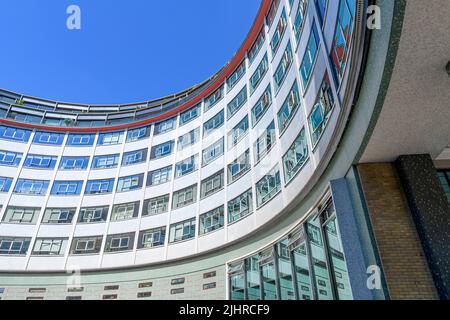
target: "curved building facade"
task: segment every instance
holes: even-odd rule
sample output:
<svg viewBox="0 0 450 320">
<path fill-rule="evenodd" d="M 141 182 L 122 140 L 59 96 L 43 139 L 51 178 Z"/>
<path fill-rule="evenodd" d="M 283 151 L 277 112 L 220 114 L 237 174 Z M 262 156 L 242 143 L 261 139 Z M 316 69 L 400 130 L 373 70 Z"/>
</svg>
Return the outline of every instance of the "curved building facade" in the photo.
<svg viewBox="0 0 450 320">
<path fill-rule="evenodd" d="M 406 2 L 381 3 L 383 29 L 369 30 L 366 25 L 369 0 L 263 0 L 255 22 L 241 48 L 227 65 L 205 82 L 182 92 L 156 100 L 126 105 L 86 105 L 52 101 L 0 90 L 0 296 L 4 299 L 312 299 L 371 299 L 404 298 L 397 290 L 383 243 L 383 227 L 378 227 L 378 199 L 383 199 L 383 187 L 372 200 L 371 192 L 377 189 L 374 162 L 392 163 L 401 153 L 376 161 L 372 161 L 372 137 L 380 131 L 380 114 L 385 108 L 380 98 L 389 87 L 402 34 Z M 392 187 L 386 197 L 398 192 L 410 201 L 408 170 L 412 157 L 398 159 L 394 170 L 386 164 L 379 184 Z M 448 274 L 433 267 L 440 254 L 426 252 L 424 260 L 417 261 L 428 297 L 445 297 L 446 288 L 439 285 Z M 449 145 L 447 128 L 439 132 L 438 142 L 427 150 L 416 150 L 436 168 L 438 159 L 442 170 L 447 166 L 446 153 L 433 154 Z M 411 254 L 427 251 L 422 228 L 401 215 L 395 221 L 406 221 L 404 227 L 416 241 Z M 446 188 L 450 173 L 446 170 L 436 172 L 434 181 Z M 434 201 L 441 210 L 448 210 L 448 203 L 443 190 L 440 198 Z M 417 202 L 392 203 L 420 216 L 412 207 Z M 372 266 L 380 286 L 367 285 Z M 388 184 L 390 168 L 402 178 Z"/>
</svg>

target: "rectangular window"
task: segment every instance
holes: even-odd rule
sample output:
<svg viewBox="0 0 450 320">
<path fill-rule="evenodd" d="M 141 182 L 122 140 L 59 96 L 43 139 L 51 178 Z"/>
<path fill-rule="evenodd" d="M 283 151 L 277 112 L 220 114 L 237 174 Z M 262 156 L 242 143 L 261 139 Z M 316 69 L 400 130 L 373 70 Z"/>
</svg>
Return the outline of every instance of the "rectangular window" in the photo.
<svg viewBox="0 0 450 320">
<path fill-rule="evenodd" d="M 214 106 L 221 100 L 223 99 L 224 95 L 224 87 L 222 84 L 222 86 L 204 100 L 204 110 L 205 112 L 209 110 Z"/>
<path fill-rule="evenodd" d="M 118 296 L 117 294 L 113 294 L 111 295 L 103 295 L 102 300 L 115 300 L 119 297 Z"/>
<path fill-rule="evenodd" d="M 57 157 L 56 156 L 34 155 L 27 155 L 27 156 L 24 163 L 24 167 L 28 168 L 39 169 L 54 169 L 57 161 Z"/>
<path fill-rule="evenodd" d="M 237 95 L 228 103 L 227 108 L 227 118 L 229 119 L 240 110 L 242 106 L 248 101 L 247 88 L 246 84 Z"/>
<path fill-rule="evenodd" d="M 257 123 L 261 120 L 264 115 L 269 108 L 272 102 L 272 92 L 270 84 L 269 84 L 265 90 L 252 109 L 252 126 L 255 127 Z"/>
<path fill-rule="evenodd" d="M 3 218 L 3 223 L 20 224 L 36 224 L 41 209 L 39 208 L 17 207 L 8 207 Z"/>
<path fill-rule="evenodd" d="M 88 180 L 86 187 L 85 194 L 89 195 L 100 194 L 112 193 L 115 180 L 114 178 L 112 179 L 92 180 Z"/>
<path fill-rule="evenodd" d="M 180 126 L 181 126 L 199 117 L 201 112 L 201 104 L 198 105 L 180 114 Z"/>
<path fill-rule="evenodd" d="M 209 164 L 224 154 L 224 138 L 221 138 L 221 139 L 204 150 L 203 149 L 202 160 L 202 166 L 205 166 Z"/>
<path fill-rule="evenodd" d="M 319 48 L 319 38 L 317 32 L 315 23 L 313 23 L 310 35 L 304 56 L 303 57 L 300 68 L 300 72 L 302 83 L 303 88 L 305 89 L 309 82 L 312 72 L 317 56 Z"/>
<path fill-rule="evenodd" d="M 157 197 L 150 199 L 144 201 L 143 216 L 149 216 L 161 214 L 168 212 L 169 206 L 169 196 L 168 194 L 163 196 Z"/>
<path fill-rule="evenodd" d="M 5 193 L 9 192 L 10 189 L 12 184 L 13 180 L 12 178 L 4 177 L 0 177 L 0 193 Z"/>
<path fill-rule="evenodd" d="M 199 154 L 192 156 L 182 161 L 177 163 L 175 167 L 176 167 L 175 175 L 176 179 L 194 172 L 198 170 Z"/>
<path fill-rule="evenodd" d="M 147 160 L 148 149 L 144 149 L 140 150 L 134 151 L 124 153 L 122 161 L 122 166 L 128 166 L 146 162 Z"/>
<path fill-rule="evenodd" d="M 172 208 L 173 210 L 181 208 L 192 204 L 196 202 L 197 200 L 197 185 L 193 185 L 191 186 L 186 188 L 175 192 L 173 194 L 173 199 Z"/>
<path fill-rule="evenodd" d="M 267 52 L 258 66 L 256 70 L 253 74 L 250 79 L 250 94 L 252 94 L 256 89 L 268 70 L 268 61 Z"/>
<path fill-rule="evenodd" d="M 282 38 L 286 29 L 287 23 L 287 19 L 285 9 L 283 9 L 283 10 L 278 23 L 274 34 L 271 41 L 270 45 L 272 52 L 272 57 L 275 57 L 276 54 L 280 45 Z"/>
<path fill-rule="evenodd" d="M 272 148 L 275 145 L 276 141 L 275 123 L 276 122 L 272 121 L 265 131 L 257 140 L 254 145 L 255 162 L 258 163 Z"/>
<path fill-rule="evenodd" d="M 216 284 L 214 281 L 213 283 L 203 284 L 203 290 L 208 290 L 216 288 Z"/>
<path fill-rule="evenodd" d="M 293 60 L 293 56 L 292 51 L 291 44 L 289 41 L 288 44 L 281 60 L 277 68 L 274 73 L 274 77 L 275 89 L 277 92 L 281 87 L 285 79 L 289 69 L 292 64 Z"/>
<path fill-rule="evenodd" d="M 193 130 L 178 138 L 178 140 L 177 147 L 178 151 L 184 150 L 186 148 L 195 144 L 199 141 L 200 135 L 200 128 L 197 128 Z"/>
<path fill-rule="evenodd" d="M 91 157 L 62 157 L 61 160 L 59 167 L 59 170 L 86 170 L 88 166 L 90 158 Z"/>
<path fill-rule="evenodd" d="M 69 134 L 67 142 L 68 147 L 69 146 L 93 146 L 95 138 L 95 134 Z"/>
<path fill-rule="evenodd" d="M 103 133 L 99 134 L 99 136 L 97 144 L 100 145 L 115 145 L 120 144 L 123 142 L 124 136 L 124 132 L 113 132 L 111 133 Z"/>
<path fill-rule="evenodd" d="M 204 214 L 200 215 L 199 219 L 200 223 L 199 230 L 199 234 L 202 235 L 215 231 L 224 227 L 224 207 L 223 205 L 219 207 Z"/>
<path fill-rule="evenodd" d="M 162 144 L 152 147 L 151 152 L 151 158 L 152 160 L 168 156 L 173 152 L 175 142 L 176 141 L 172 140 Z"/>
<path fill-rule="evenodd" d="M 234 199 L 228 201 L 228 222 L 231 223 L 235 222 L 249 215 L 253 212 L 253 202 L 252 189 L 250 189 Z"/>
<path fill-rule="evenodd" d="M 158 135 L 169 132 L 175 129 L 176 128 L 177 118 L 175 117 L 170 119 L 169 119 L 156 124 L 154 130 L 154 135 Z"/>
<path fill-rule="evenodd" d="M 160 227 L 162 228 L 158 228 L 147 230 L 141 231 L 139 234 L 138 249 L 148 249 L 156 247 L 163 246 L 165 242 L 166 232 L 166 227 Z M 144 288 L 140 283 L 139 288 Z M 152 282 L 151 284 L 146 287 L 152 287 Z"/>
<path fill-rule="evenodd" d="M 0 164 L 1 166 L 5 166 L 18 167 L 22 159 L 22 153 L 18 153 L 7 151 L 0 151 Z"/>
<path fill-rule="evenodd" d="M 41 238 L 37 238 L 35 242 L 34 248 L 32 254 L 33 255 L 38 255 L 42 256 L 44 255 L 49 256 L 53 256 L 64 255 L 67 247 L 68 238 L 61 238 L 51 239 Z"/>
<path fill-rule="evenodd" d="M 19 142 L 23 142 L 25 143 L 29 141 L 31 135 L 31 131 L 30 130 L 26 130 L 9 127 L 4 126 L 0 126 L 0 139 L 15 141 Z"/>
<path fill-rule="evenodd" d="M 78 219 L 79 224 L 80 223 L 92 223 L 105 222 L 107 219 L 109 211 L 109 207 L 107 206 L 103 206 L 105 207 L 91 207 L 81 208 Z"/>
<path fill-rule="evenodd" d="M 439 171 L 438 172 L 438 176 L 445 193 L 449 202 L 450 202 L 450 170 L 441 170 Z"/>
<path fill-rule="evenodd" d="M 280 2 L 280 0 L 273 0 L 270 7 L 268 12 L 266 16 L 266 22 L 268 27 L 270 28 L 273 22 L 279 6 Z"/>
<path fill-rule="evenodd" d="M 180 285 L 185 283 L 185 278 L 175 278 L 177 279 L 172 279 L 171 281 L 171 285 Z"/>
<path fill-rule="evenodd" d="M 45 210 L 44 215 L 42 222 L 42 223 L 47 224 L 71 224 L 76 211 L 76 209 L 74 208 L 49 208 Z"/>
<path fill-rule="evenodd" d="M 64 140 L 65 134 L 46 132 L 36 132 L 34 136 L 33 141 L 34 144 L 53 145 L 58 146 L 62 145 L 62 144 Z"/>
<path fill-rule="evenodd" d="M 119 252 L 132 250 L 134 245 L 134 240 L 135 234 L 134 232 L 132 233 L 121 234 L 115 235 L 108 235 L 106 241 L 105 252 Z"/>
<path fill-rule="evenodd" d="M 55 181 L 51 190 L 51 194 L 53 195 L 62 196 L 71 196 L 80 195 L 83 184 L 83 181 Z"/>
<path fill-rule="evenodd" d="M 150 131 L 151 127 L 149 126 L 146 127 L 139 128 L 135 129 L 130 129 L 129 131 L 128 129 L 126 142 L 128 143 L 138 141 L 149 137 L 150 135 Z"/>
<path fill-rule="evenodd" d="M 136 175 L 125 177 L 123 177 L 119 178 L 117 188 L 117 192 L 126 192 L 141 189 L 143 184 L 144 174 L 138 174 L 140 175 Z"/>
<path fill-rule="evenodd" d="M 300 105 L 300 98 L 298 86 L 295 80 L 293 85 L 286 99 L 280 109 L 277 116 L 278 120 L 280 135 L 286 130 L 290 122 L 294 116 L 298 109 Z"/>
<path fill-rule="evenodd" d="M 232 163 L 228 165 L 228 184 L 231 184 L 250 171 L 251 167 L 250 160 L 250 151 L 249 148 L 246 152 L 233 162 Z"/>
<path fill-rule="evenodd" d="M 148 288 L 153 286 L 153 282 L 142 282 L 144 283 L 139 283 L 138 288 Z"/>
<path fill-rule="evenodd" d="M 191 219 L 177 223 L 171 225 L 170 228 L 169 243 L 174 243 L 191 239 L 195 238 L 196 217 Z"/>
<path fill-rule="evenodd" d="M 174 295 L 179 294 L 183 294 L 184 292 L 184 288 L 179 288 L 175 289 L 171 289 L 171 294 Z"/>
<path fill-rule="evenodd" d="M 241 63 L 236 70 L 227 80 L 227 91 L 230 92 L 239 81 L 245 73 L 246 72 L 245 61 Z"/>
<path fill-rule="evenodd" d="M 325 21 L 325 17 L 328 5 L 328 0 L 314 0 L 316 5 L 321 25 L 323 25 L 324 21 Z"/>
<path fill-rule="evenodd" d="M 207 137 L 208 136 L 215 130 L 221 127 L 224 123 L 224 111 L 222 108 L 222 110 L 209 120 L 204 123 L 204 128 L 203 137 Z"/>
<path fill-rule="evenodd" d="M 268 202 L 276 196 L 281 189 L 281 185 L 280 172 L 277 166 L 273 169 L 259 181 L 256 185 L 256 196 L 257 204 L 258 208 L 262 206 Z"/>
<path fill-rule="evenodd" d="M 78 255 L 95 254 L 99 254 L 101 249 L 103 238 L 102 236 L 94 236 L 96 237 L 91 237 L 75 238 L 73 239 L 70 251 L 71 256 L 72 255 Z"/>
<path fill-rule="evenodd" d="M 253 44 L 251 48 L 249 49 L 248 54 L 249 64 L 252 64 L 257 55 L 263 46 L 265 41 L 264 28 L 259 34 L 256 40 Z"/>
<path fill-rule="evenodd" d="M 217 274 L 216 271 L 211 271 L 213 272 L 208 272 L 203 274 L 203 279 L 209 279 L 215 277 L 216 277 Z"/>
<path fill-rule="evenodd" d="M 147 186 L 154 186 L 166 183 L 171 181 L 173 168 L 172 165 L 171 166 L 165 167 L 148 173 L 147 182 Z"/>
<path fill-rule="evenodd" d="M 308 4 L 308 0 L 299 0 L 299 2 L 298 7 L 293 26 L 294 30 L 294 33 L 297 44 L 300 42 L 300 38 L 303 28 L 304 25 L 306 12 Z"/>
<path fill-rule="evenodd" d="M 92 163 L 92 169 L 110 169 L 118 167 L 120 155 L 118 154 L 112 154 L 114 155 L 109 155 L 95 156 Z"/>
<path fill-rule="evenodd" d="M 246 135 L 248 133 L 249 127 L 248 114 L 229 132 L 228 137 L 228 148 L 230 149 L 238 144 Z"/>
<path fill-rule="evenodd" d="M 133 202 L 129 203 L 114 205 L 112 211 L 111 217 L 111 221 L 120 221 L 132 219 L 137 217 L 139 213 L 140 202 L 138 200 L 137 202 Z"/>
<path fill-rule="evenodd" d="M 49 185 L 49 181 L 39 180 L 38 180 L 19 179 L 16 184 L 15 188 L 14 189 L 14 193 L 19 194 L 33 195 L 40 196 L 45 196 L 47 192 Z"/>
<path fill-rule="evenodd" d="M 4 237 L 0 237 L 0 254 L 9 255 L 26 255 L 29 247 L 30 246 L 31 238 L 22 238 Z"/>
<path fill-rule="evenodd" d="M 224 170 L 222 170 L 217 173 L 205 179 L 201 182 L 201 199 L 203 199 L 223 189 L 224 185 Z"/>
<path fill-rule="evenodd" d="M 305 129 L 302 129 L 299 135 L 294 142 L 287 152 L 283 157 L 283 163 L 285 178 L 286 183 L 290 181 L 301 169 L 304 165 L 308 159 L 309 155 L 308 149 L 308 145 L 306 140 L 306 136 Z"/>
</svg>

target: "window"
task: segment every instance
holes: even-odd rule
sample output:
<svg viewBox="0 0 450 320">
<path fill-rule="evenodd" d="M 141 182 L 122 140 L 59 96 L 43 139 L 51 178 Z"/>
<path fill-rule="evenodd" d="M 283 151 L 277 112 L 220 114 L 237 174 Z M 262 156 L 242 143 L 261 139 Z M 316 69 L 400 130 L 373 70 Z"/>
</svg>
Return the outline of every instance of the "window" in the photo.
<svg viewBox="0 0 450 320">
<path fill-rule="evenodd" d="M 247 88 L 246 84 L 237 95 L 228 103 L 227 108 L 227 116 L 229 120 L 237 111 L 239 111 L 242 106 L 246 103 L 248 98 L 247 92 Z"/>
<path fill-rule="evenodd" d="M 118 252 L 131 250 L 133 249 L 135 233 L 126 233 L 128 234 L 110 235 L 108 236 L 106 240 L 105 252 Z"/>
<path fill-rule="evenodd" d="M 309 82 L 311 75 L 316 59 L 319 47 L 319 39 L 316 28 L 315 23 L 313 23 L 310 36 L 308 42 L 306 50 L 302 60 L 300 68 L 300 72 L 302 83 L 304 90 Z"/>
<path fill-rule="evenodd" d="M 148 173 L 147 182 L 147 186 L 154 186 L 166 183 L 170 181 L 171 181 L 172 173 L 172 164 L 171 166 L 165 167 Z"/>
<path fill-rule="evenodd" d="M 294 116 L 299 107 L 300 103 L 300 98 L 298 86 L 295 80 L 294 83 L 285 101 L 281 107 L 279 112 L 277 116 L 278 120 L 280 135 L 286 130 L 290 122 Z"/>
<path fill-rule="evenodd" d="M 61 146 L 64 140 L 65 134 L 46 132 L 36 132 L 33 139 L 33 143 L 37 144 L 50 145 Z"/>
<path fill-rule="evenodd" d="M 267 15 L 266 18 L 266 22 L 268 27 L 270 28 L 273 22 L 279 6 L 280 0 L 274 0 L 272 2 Z"/>
<path fill-rule="evenodd" d="M 109 169 L 118 167 L 120 155 L 118 154 L 113 154 L 115 155 L 110 155 L 96 156 L 94 157 L 92 165 L 92 169 Z"/>
<path fill-rule="evenodd" d="M 203 284 L 203 290 L 207 290 L 216 288 L 216 282 L 212 282 L 214 283 Z"/>
<path fill-rule="evenodd" d="M 45 210 L 44 215 L 42 222 L 42 223 L 47 224 L 71 224 L 76 211 L 76 209 L 74 208 L 49 208 Z"/>
<path fill-rule="evenodd" d="M 84 287 L 69 287 L 67 290 L 67 292 L 71 293 L 78 292 L 84 292 Z"/>
<path fill-rule="evenodd" d="M 68 147 L 69 146 L 93 146 L 95 138 L 95 134 L 69 134 L 67 142 Z"/>
<path fill-rule="evenodd" d="M 281 189 L 281 185 L 280 172 L 277 166 L 273 169 L 256 184 L 256 196 L 257 204 L 258 208 L 262 206 L 268 202 L 274 197 L 276 196 Z"/>
<path fill-rule="evenodd" d="M 184 292 L 184 288 L 179 288 L 175 289 L 171 289 L 171 293 L 172 295 L 179 294 L 183 294 Z"/>
<path fill-rule="evenodd" d="M 172 209 L 178 209 L 186 206 L 196 202 L 197 200 L 197 185 L 193 185 L 191 186 L 186 188 L 175 192 L 173 194 L 173 198 Z"/>
<path fill-rule="evenodd" d="M 62 196 L 69 196 L 80 195 L 83 184 L 83 181 L 55 181 L 51 190 L 51 194 L 53 195 Z"/>
<path fill-rule="evenodd" d="M 11 152 L 7 151 L 0 151 L 0 165 L 3 166 L 7 166 L 18 167 L 20 163 L 22 158 L 22 154 L 20 153 Z"/>
<path fill-rule="evenodd" d="M 325 130 L 332 112 L 334 105 L 334 100 L 333 95 L 329 81 L 328 75 L 325 75 L 325 77 L 319 92 L 319 95 L 309 117 L 309 121 L 312 143 L 313 146 L 316 146 L 323 134 Z"/>
<path fill-rule="evenodd" d="M 203 279 L 207 279 L 211 278 L 216 277 L 217 274 L 216 271 L 211 271 L 213 272 L 208 272 L 203 274 Z"/>
<path fill-rule="evenodd" d="M 121 221 L 130 219 L 135 218 L 138 216 L 140 203 L 139 201 L 135 202 L 129 203 L 114 205 L 113 207 L 111 217 L 111 221 Z"/>
<path fill-rule="evenodd" d="M 268 70 L 268 61 L 267 52 L 258 66 L 256 70 L 253 74 L 250 79 L 250 93 L 252 94 L 256 89 Z"/>
<path fill-rule="evenodd" d="M 342 81 L 344 74 L 346 64 L 347 64 L 353 31 L 353 25 L 355 17 L 355 7 L 356 1 L 352 0 L 340 0 L 338 18 L 334 38 L 332 44 L 331 55 L 332 65 L 334 69 L 334 74 L 338 83 Z"/>
<path fill-rule="evenodd" d="M 275 123 L 276 122 L 272 121 L 265 131 L 257 140 L 254 145 L 255 163 L 259 162 L 265 155 L 267 155 L 272 148 L 275 144 L 276 142 Z"/>
<path fill-rule="evenodd" d="M 141 292 L 137 293 L 137 298 L 150 298 L 152 294 L 152 292 Z"/>
<path fill-rule="evenodd" d="M 33 255 L 48 255 L 46 256 L 52 255 L 50 256 L 64 255 L 65 252 L 67 247 L 68 239 L 68 238 L 47 239 L 43 238 L 37 238 L 34 247 L 32 254 Z"/>
<path fill-rule="evenodd" d="M 192 156 L 182 161 L 177 163 L 176 166 L 175 177 L 178 178 L 189 174 L 198 170 L 198 164 L 199 154 Z"/>
<path fill-rule="evenodd" d="M 272 52 L 272 57 L 276 57 L 275 56 L 279 47 L 287 25 L 287 21 L 285 9 L 283 9 L 283 10 L 278 23 L 273 37 L 271 41 L 270 45 Z"/>
<path fill-rule="evenodd" d="M 251 48 L 249 49 L 248 54 L 249 64 L 252 64 L 257 55 L 264 44 L 265 41 L 264 28 L 259 34 L 256 40 L 253 44 Z"/>
<path fill-rule="evenodd" d="M 89 180 L 87 183 L 86 187 L 85 194 L 89 195 L 100 194 L 112 193 L 115 180 L 116 179 L 104 179 L 100 180 Z"/>
<path fill-rule="evenodd" d="M 49 181 L 39 180 L 38 180 L 19 179 L 16 184 L 15 188 L 14 189 L 14 193 L 41 196 L 45 196 L 47 192 L 47 190 L 49 186 Z"/>
<path fill-rule="evenodd" d="M 150 126 L 146 126 L 148 127 L 136 128 L 138 129 L 132 129 L 128 130 L 126 142 L 128 143 L 138 141 L 149 137 L 150 133 Z"/>
<path fill-rule="evenodd" d="M 223 205 L 219 207 L 204 214 L 200 215 L 199 222 L 200 220 L 199 234 L 202 235 L 215 231 L 224 227 L 224 207 Z"/>
<path fill-rule="evenodd" d="M 117 188 L 117 192 L 124 192 L 136 190 L 142 188 L 143 182 L 144 174 L 138 174 L 140 175 L 136 175 L 125 177 L 123 177 L 119 178 Z"/>
<path fill-rule="evenodd" d="M 280 88 L 282 84 L 293 61 L 293 56 L 292 51 L 291 44 L 289 41 L 288 44 L 281 60 L 277 68 L 274 73 L 275 90 L 278 91 Z"/>
<path fill-rule="evenodd" d="M 250 171 L 251 167 L 250 160 L 250 151 L 249 148 L 246 152 L 233 162 L 232 163 L 228 165 L 228 184 L 231 184 Z"/>
<path fill-rule="evenodd" d="M 126 166 L 138 164 L 144 162 L 148 161 L 147 160 L 148 149 L 143 149 L 141 150 L 140 150 L 124 153 L 122 161 L 122 166 Z"/>
<path fill-rule="evenodd" d="M 450 203 L 450 170 L 442 170 L 438 171 L 438 176 L 440 181 L 448 200 L 449 200 Z"/>
<path fill-rule="evenodd" d="M 200 104 L 180 114 L 180 126 L 181 126 L 195 119 L 200 116 L 201 109 L 201 105 Z"/>
<path fill-rule="evenodd" d="M 308 0 L 299 0 L 299 4 L 298 7 L 293 26 L 294 29 L 294 33 L 296 41 L 298 44 L 300 41 L 300 37 L 303 29 L 308 2 Z"/>
<path fill-rule="evenodd" d="M 231 223 L 238 221 L 247 216 L 253 212 L 253 202 L 252 189 L 250 189 L 245 192 L 239 196 L 232 200 L 228 201 L 228 222 Z"/>
<path fill-rule="evenodd" d="M 153 282 L 142 282 L 144 283 L 139 283 L 138 288 L 148 288 L 153 286 Z"/>
<path fill-rule="evenodd" d="M 82 300 L 82 296 L 67 296 L 66 299 L 66 301 L 77 301 Z"/>
<path fill-rule="evenodd" d="M 169 155 L 172 154 L 175 142 L 173 140 L 162 144 L 152 147 L 151 154 L 151 159 L 156 159 L 164 157 Z"/>
<path fill-rule="evenodd" d="M 328 4 L 328 0 L 314 0 L 316 5 L 318 14 L 320 19 L 321 24 L 323 25 L 324 22 Z"/>
<path fill-rule="evenodd" d="M 48 290 L 45 288 L 29 288 L 28 292 L 31 293 L 44 293 Z"/>
<path fill-rule="evenodd" d="M 24 167 L 28 168 L 39 169 L 54 169 L 55 166 L 57 161 L 57 157 L 55 156 L 33 155 L 28 155 L 25 160 L 24 165 Z"/>
<path fill-rule="evenodd" d="M 288 182 L 299 172 L 304 165 L 308 159 L 309 154 L 308 151 L 308 147 L 306 139 L 305 129 L 302 129 L 300 133 L 292 145 L 287 152 L 283 157 L 283 164 L 285 177 L 285 181 Z"/>
<path fill-rule="evenodd" d="M 106 221 L 108 216 L 109 209 L 108 205 L 104 207 L 97 207 L 81 208 L 78 219 L 79 224 L 80 223 L 91 223 L 104 222 Z"/>
<path fill-rule="evenodd" d="M 249 126 L 248 116 L 246 115 L 230 132 L 228 135 L 228 147 L 231 148 L 238 144 L 248 132 Z"/>
<path fill-rule="evenodd" d="M 192 218 L 192 219 L 177 223 L 171 225 L 170 228 L 169 243 L 174 243 L 182 241 L 191 239 L 195 237 L 196 218 Z"/>
<path fill-rule="evenodd" d="M 245 61 L 241 63 L 236 70 L 227 80 L 227 91 L 230 92 L 246 72 Z"/>
<path fill-rule="evenodd" d="M 31 238 L 22 238 L 4 237 L 0 237 L 0 254 L 7 255 L 26 255 L 31 241 Z"/>
<path fill-rule="evenodd" d="M 104 286 L 104 291 L 114 291 L 119 290 L 120 286 L 119 288 L 119 285 L 107 285 L 109 286 Z"/>
<path fill-rule="evenodd" d="M 269 84 L 255 105 L 252 109 L 252 126 L 255 127 L 256 125 L 261 119 L 269 108 L 272 102 L 272 93 L 271 89 L 270 84 Z"/>
<path fill-rule="evenodd" d="M 195 144 L 199 141 L 200 133 L 200 128 L 197 128 L 193 130 L 184 135 L 179 137 L 177 146 L 178 150 L 179 151 L 183 150 L 187 147 L 191 146 Z"/>
<path fill-rule="evenodd" d="M 10 127 L 0 126 L 0 139 L 2 139 L 21 142 L 28 142 L 31 135 L 31 131 L 30 130 L 26 130 L 15 128 Z"/>
<path fill-rule="evenodd" d="M 222 110 L 209 120 L 204 123 L 204 129 L 203 136 L 206 137 L 212 133 L 215 130 L 221 127 L 224 123 L 224 111 L 222 108 Z"/>
<path fill-rule="evenodd" d="M 204 150 L 203 149 L 202 162 L 202 166 L 205 166 L 209 164 L 224 154 L 224 138 L 222 138 L 212 145 Z"/>
<path fill-rule="evenodd" d="M 20 224 L 36 224 L 41 208 L 15 207 L 8 207 L 3 218 L 3 223 Z"/>
<path fill-rule="evenodd" d="M 177 279 L 172 279 L 171 281 L 171 285 L 180 285 L 185 283 L 185 278 L 175 278 Z"/>
<path fill-rule="evenodd" d="M 9 192 L 10 189 L 12 184 L 13 179 L 12 178 L 4 177 L 0 177 L 0 193 L 5 193 Z"/>
<path fill-rule="evenodd" d="M 168 212 L 169 200 L 169 196 L 168 194 L 163 196 L 157 197 L 150 199 L 144 201 L 143 216 L 148 216 L 162 214 Z"/>
<path fill-rule="evenodd" d="M 119 297 L 118 296 L 117 294 L 113 294 L 111 295 L 103 295 L 102 300 L 115 300 Z"/>
<path fill-rule="evenodd" d="M 220 88 L 215 91 L 215 92 L 205 99 L 204 104 L 204 108 L 205 112 L 209 110 L 219 102 L 224 96 L 224 88 L 223 84 Z"/>
<path fill-rule="evenodd" d="M 154 135 L 157 135 L 169 132 L 175 129 L 176 127 L 177 118 L 175 116 L 174 118 L 167 120 L 161 122 L 156 124 L 154 130 Z"/>
<path fill-rule="evenodd" d="M 95 236 L 97 237 L 92 237 L 74 238 L 72 242 L 71 249 L 70 251 L 71 255 L 79 255 L 92 254 L 96 254 L 100 253 L 103 237 L 101 236 Z"/>
<path fill-rule="evenodd" d="M 205 179 L 201 182 L 201 199 L 203 199 L 217 192 L 223 188 L 224 186 L 224 170 L 222 170 L 217 173 Z"/>
<path fill-rule="evenodd" d="M 112 133 L 103 133 L 99 134 L 99 136 L 97 144 L 100 145 L 113 145 L 120 144 L 123 142 L 124 136 L 124 132 L 114 132 Z"/>
<path fill-rule="evenodd" d="M 91 157 L 62 157 L 59 167 L 60 170 L 86 170 L 88 166 L 90 158 Z"/>
<path fill-rule="evenodd" d="M 142 231 L 139 234 L 138 249 L 147 249 L 156 247 L 161 246 L 163 246 L 165 242 L 166 232 L 166 227 L 160 227 L 162 228 L 158 228 Z M 144 288 L 140 283 L 139 288 Z M 147 287 L 152 286 L 152 283 Z"/>
</svg>

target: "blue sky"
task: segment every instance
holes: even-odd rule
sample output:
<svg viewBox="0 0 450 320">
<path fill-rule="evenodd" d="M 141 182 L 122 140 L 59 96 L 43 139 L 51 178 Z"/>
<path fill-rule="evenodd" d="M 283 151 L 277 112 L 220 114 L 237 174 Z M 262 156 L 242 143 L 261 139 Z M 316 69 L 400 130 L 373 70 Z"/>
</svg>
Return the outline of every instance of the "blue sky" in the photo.
<svg viewBox="0 0 450 320">
<path fill-rule="evenodd" d="M 1 68 L 0 75 L 0 88 L 40 97 L 62 101 L 97 104 L 135 102 L 153 99 L 182 90 L 208 78 L 229 60 L 244 40 L 257 13 L 261 0 L 119 0 L 1 0 L 0 36 L 3 44 L 0 53 Z M 73 4 L 81 8 L 82 30 L 70 30 L 66 29 L 67 7 Z"/>
</svg>

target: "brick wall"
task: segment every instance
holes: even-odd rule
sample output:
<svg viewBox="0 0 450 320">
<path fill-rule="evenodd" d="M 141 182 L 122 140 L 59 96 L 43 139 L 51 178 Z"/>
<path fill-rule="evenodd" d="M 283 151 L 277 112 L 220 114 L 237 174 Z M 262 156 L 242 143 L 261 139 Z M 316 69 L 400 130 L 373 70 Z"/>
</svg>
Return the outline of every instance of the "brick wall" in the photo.
<svg viewBox="0 0 450 320">
<path fill-rule="evenodd" d="M 372 224 L 373 231 L 382 262 L 391 299 L 397 300 L 410 299 L 437 299 L 437 294 L 422 248 L 418 235 L 406 202 L 394 164 L 384 163 L 380 164 L 366 164 L 358 165 L 362 186 Z"/>
</svg>

